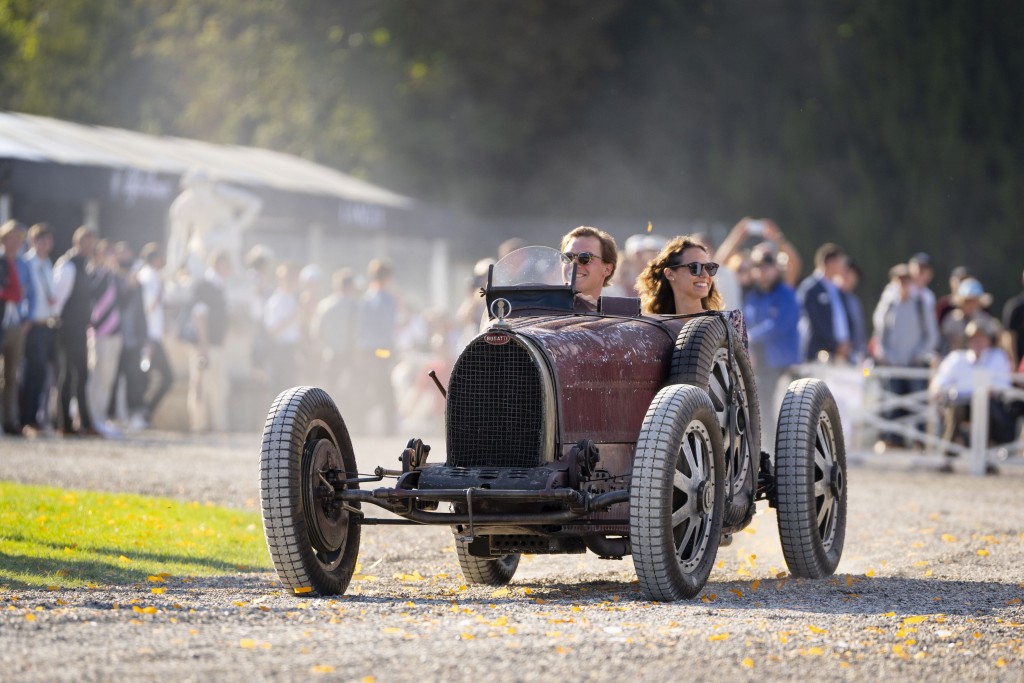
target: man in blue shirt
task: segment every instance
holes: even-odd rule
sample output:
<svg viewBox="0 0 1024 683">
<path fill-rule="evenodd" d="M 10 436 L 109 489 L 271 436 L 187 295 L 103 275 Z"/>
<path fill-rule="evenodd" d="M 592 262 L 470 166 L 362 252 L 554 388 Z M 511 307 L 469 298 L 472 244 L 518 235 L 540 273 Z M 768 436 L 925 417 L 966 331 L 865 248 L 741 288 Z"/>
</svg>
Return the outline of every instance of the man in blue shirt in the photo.
<svg viewBox="0 0 1024 683">
<path fill-rule="evenodd" d="M 798 326 L 800 318 L 800 308 L 793 289 L 784 282 L 771 243 L 761 243 L 750 252 L 753 265 L 752 275 L 755 285 L 744 298 L 744 317 L 746 321 L 750 350 L 756 376 L 758 397 L 760 405 L 763 443 L 773 443 L 778 407 L 776 398 L 780 381 L 788 372 L 790 367 L 801 362 Z"/>
</svg>

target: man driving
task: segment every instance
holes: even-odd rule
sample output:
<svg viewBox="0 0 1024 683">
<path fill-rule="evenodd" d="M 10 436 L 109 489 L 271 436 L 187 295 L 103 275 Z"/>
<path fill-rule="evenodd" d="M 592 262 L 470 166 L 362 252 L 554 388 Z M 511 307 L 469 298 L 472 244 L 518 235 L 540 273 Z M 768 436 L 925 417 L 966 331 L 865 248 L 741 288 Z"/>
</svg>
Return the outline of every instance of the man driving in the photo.
<svg viewBox="0 0 1024 683">
<path fill-rule="evenodd" d="M 615 240 L 608 232 L 589 226 L 579 226 L 568 233 L 561 239 L 561 250 L 566 259 L 563 269 L 566 280 L 571 276 L 573 262 L 576 264 L 576 288 L 579 296 L 592 305 L 596 306 L 603 288 L 609 285 L 616 269 L 618 257 L 618 252 Z"/>
</svg>

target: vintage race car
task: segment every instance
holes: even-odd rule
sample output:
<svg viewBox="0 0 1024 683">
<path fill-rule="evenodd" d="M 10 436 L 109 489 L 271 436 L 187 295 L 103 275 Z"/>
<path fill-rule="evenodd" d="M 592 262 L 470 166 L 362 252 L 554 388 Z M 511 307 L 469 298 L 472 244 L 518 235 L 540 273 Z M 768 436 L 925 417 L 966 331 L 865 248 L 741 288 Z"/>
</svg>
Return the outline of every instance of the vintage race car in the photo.
<svg viewBox="0 0 1024 683">
<path fill-rule="evenodd" d="M 360 471 L 345 422 L 331 398 L 321 389 L 299 386 L 278 395 L 266 419 L 261 452 L 261 505 L 267 543 L 279 578 L 294 593 L 337 594 L 345 592 L 356 566 L 362 526 L 370 524 L 440 524 L 452 527 L 459 564 L 468 583 L 500 585 L 513 579 L 521 554 L 592 553 L 612 560 L 631 555 L 642 591 L 653 600 L 675 600 L 697 596 L 711 573 L 719 547 L 751 522 L 759 499 L 776 508 L 785 560 L 795 576 L 818 578 L 834 573 L 843 549 L 847 504 L 845 448 L 837 406 L 826 384 L 816 379 L 797 380 L 788 387 L 780 410 L 774 456 L 761 450 L 759 410 L 752 369 L 735 316 L 718 311 L 692 316 L 641 316 L 638 299 L 601 298 L 595 306 L 575 294 L 575 265 L 551 248 L 530 247 L 513 252 L 492 267 L 484 293 L 492 322 L 462 352 L 453 367 L 446 393 L 446 454 L 443 462 L 428 462 L 429 445 L 411 439 L 395 470 Z M 367 516 L 372 505 L 396 516 Z"/>
</svg>

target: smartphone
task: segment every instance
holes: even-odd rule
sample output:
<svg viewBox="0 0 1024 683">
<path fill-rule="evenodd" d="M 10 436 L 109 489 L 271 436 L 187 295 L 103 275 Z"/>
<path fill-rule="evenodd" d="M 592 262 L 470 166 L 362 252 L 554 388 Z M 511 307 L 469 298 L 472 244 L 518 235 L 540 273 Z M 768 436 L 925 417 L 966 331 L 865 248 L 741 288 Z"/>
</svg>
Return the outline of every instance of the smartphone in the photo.
<svg viewBox="0 0 1024 683">
<path fill-rule="evenodd" d="M 748 235 L 755 236 L 763 235 L 765 227 L 765 222 L 762 220 L 749 220 L 747 224 L 747 231 Z"/>
</svg>

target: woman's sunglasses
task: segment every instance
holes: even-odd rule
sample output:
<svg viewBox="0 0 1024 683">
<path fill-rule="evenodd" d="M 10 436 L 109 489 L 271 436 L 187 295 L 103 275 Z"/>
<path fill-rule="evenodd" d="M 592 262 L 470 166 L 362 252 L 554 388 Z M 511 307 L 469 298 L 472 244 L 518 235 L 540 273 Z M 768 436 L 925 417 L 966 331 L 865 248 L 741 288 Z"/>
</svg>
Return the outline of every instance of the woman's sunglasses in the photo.
<svg viewBox="0 0 1024 683">
<path fill-rule="evenodd" d="M 697 262 L 690 262 L 690 263 L 670 265 L 665 269 L 688 268 L 691 275 L 695 277 L 700 275 L 702 270 L 706 271 L 708 275 L 713 277 L 717 272 L 719 268 L 719 264 L 712 262 L 703 263 Z"/>
<path fill-rule="evenodd" d="M 567 263 L 571 263 L 576 260 L 581 265 L 586 265 L 590 263 L 592 259 L 603 260 L 600 256 L 587 252 L 574 253 L 570 252 L 564 252 L 562 255 L 565 259 Z"/>
</svg>

